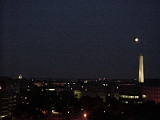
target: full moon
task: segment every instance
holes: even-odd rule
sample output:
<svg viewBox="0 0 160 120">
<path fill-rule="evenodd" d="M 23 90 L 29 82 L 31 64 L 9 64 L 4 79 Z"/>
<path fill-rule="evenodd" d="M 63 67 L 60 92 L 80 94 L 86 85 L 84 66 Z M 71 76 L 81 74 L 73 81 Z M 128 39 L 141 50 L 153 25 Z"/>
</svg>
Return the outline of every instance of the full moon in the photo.
<svg viewBox="0 0 160 120">
<path fill-rule="evenodd" d="M 135 42 L 138 42 L 140 40 L 137 38 L 135 38 Z"/>
</svg>

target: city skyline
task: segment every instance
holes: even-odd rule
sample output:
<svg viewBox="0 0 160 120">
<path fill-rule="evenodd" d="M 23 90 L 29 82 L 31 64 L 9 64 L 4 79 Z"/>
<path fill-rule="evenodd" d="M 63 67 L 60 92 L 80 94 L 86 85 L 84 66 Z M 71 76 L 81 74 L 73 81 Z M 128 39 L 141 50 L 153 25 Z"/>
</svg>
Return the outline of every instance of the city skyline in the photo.
<svg viewBox="0 0 160 120">
<path fill-rule="evenodd" d="M 25 78 L 38 77 L 76 78 L 101 78 L 105 77 L 107 79 L 131 79 L 138 78 L 139 60 L 139 55 L 142 53 L 144 57 L 145 74 L 145 78 L 160 78 L 160 55 L 159 57 L 160 49 L 160 33 L 159 35 L 160 27 L 160 11 L 159 6 L 160 2 L 158 0 L 150 1 L 118 1 L 119 0 L 111 1 L 98 1 L 94 0 L 84 1 L 74 1 L 70 0 L 62 1 L 55 0 L 55 1 L 50 0 L 46 1 L 38 0 L 33 1 L 29 0 L 20 1 L 16 0 L 5 1 L 1 0 L 1 9 L 0 13 L 2 17 L 1 41 L 1 68 L 0 70 L 1 76 L 7 76 L 15 78 L 21 73 Z M 138 41 L 134 40 L 138 37 Z"/>
</svg>

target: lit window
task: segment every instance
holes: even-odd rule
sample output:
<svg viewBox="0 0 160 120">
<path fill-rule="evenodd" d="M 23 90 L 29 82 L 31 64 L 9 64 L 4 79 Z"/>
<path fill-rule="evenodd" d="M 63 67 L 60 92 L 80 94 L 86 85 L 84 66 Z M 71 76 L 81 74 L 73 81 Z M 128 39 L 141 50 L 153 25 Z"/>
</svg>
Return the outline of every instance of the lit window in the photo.
<svg viewBox="0 0 160 120">
<path fill-rule="evenodd" d="M 83 86 L 82 87 L 83 89 Z"/>
<path fill-rule="evenodd" d="M 142 101 L 138 101 L 138 104 L 142 104 Z"/>
<path fill-rule="evenodd" d="M 128 104 L 128 101 L 121 101 L 124 103 Z"/>
<path fill-rule="evenodd" d="M 30 91 L 30 89 L 27 89 L 27 91 Z"/>
<path fill-rule="evenodd" d="M 50 91 L 55 91 L 55 89 L 47 89 Z"/>
<path fill-rule="evenodd" d="M 134 97 L 138 99 L 139 97 L 140 96 L 136 96 Z"/>
<path fill-rule="evenodd" d="M 103 84 L 103 86 L 108 86 L 108 84 Z"/>
<path fill-rule="evenodd" d="M 138 96 L 134 96 L 124 95 L 120 95 L 121 98 L 134 99 L 138 99 L 140 97 Z"/>
<path fill-rule="evenodd" d="M 84 83 L 88 83 L 87 79 L 86 81 L 85 79 Z"/>
</svg>

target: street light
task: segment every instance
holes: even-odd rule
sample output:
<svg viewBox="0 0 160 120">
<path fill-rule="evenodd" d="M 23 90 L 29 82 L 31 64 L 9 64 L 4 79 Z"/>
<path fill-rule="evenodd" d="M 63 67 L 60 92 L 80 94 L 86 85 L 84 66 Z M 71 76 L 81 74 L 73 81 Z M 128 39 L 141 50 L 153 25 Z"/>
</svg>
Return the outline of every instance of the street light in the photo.
<svg viewBox="0 0 160 120">
<path fill-rule="evenodd" d="M 83 115 L 85 119 L 87 116 L 87 114 L 85 113 Z"/>
</svg>

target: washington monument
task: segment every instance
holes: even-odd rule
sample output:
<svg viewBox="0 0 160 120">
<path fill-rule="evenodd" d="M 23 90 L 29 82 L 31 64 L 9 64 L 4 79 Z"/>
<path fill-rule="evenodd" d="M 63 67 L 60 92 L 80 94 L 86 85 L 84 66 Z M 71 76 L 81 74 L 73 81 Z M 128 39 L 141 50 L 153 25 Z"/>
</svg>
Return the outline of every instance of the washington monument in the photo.
<svg viewBox="0 0 160 120">
<path fill-rule="evenodd" d="M 139 59 L 139 79 L 138 79 L 140 83 L 144 83 L 144 69 L 143 60 L 143 56 L 144 55 L 140 54 Z"/>
</svg>

